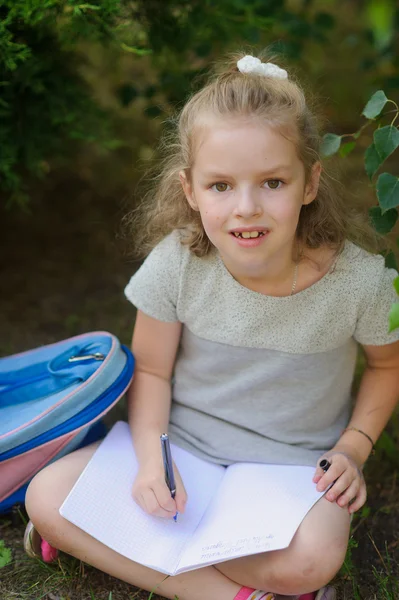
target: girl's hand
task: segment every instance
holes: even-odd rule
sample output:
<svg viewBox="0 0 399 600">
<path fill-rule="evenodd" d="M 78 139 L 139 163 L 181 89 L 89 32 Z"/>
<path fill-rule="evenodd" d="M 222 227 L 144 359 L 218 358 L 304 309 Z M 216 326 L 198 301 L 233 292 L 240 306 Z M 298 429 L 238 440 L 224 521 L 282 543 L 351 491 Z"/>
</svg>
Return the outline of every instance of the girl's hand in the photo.
<svg viewBox="0 0 399 600">
<path fill-rule="evenodd" d="M 341 507 L 348 507 L 349 513 L 353 513 L 362 507 L 366 500 L 367 495 L 365 481 L 362 473 L 355 461 L 349 454 L 342 452 L 331 451 L 321 456 L 318 462 L 319 465 L 321 460 L 327 459 L 331 465 L 326 473 L 318 465 L 313 480 L 317 485 L 317 491 L 324 491 L 331 485 L 325 496 L 328 501 L 335 502 Z"/>
<path fill-rule="evenodd" d="M 165 481 L 165 475 L 163 466 L 145 465 L 140 468 L 133 485 L 132 495 L 137 504 L 148 514 L 159 517 L 168 518 L 173 518 L 177 512 L 184 513 L 185 507 L 187 500 L 187 495 L 181 477 L 175 464 L 173 465 L 176 485 L 176 492 L 175 499 L 172 498 L 170 491 Z"/>
</svg>

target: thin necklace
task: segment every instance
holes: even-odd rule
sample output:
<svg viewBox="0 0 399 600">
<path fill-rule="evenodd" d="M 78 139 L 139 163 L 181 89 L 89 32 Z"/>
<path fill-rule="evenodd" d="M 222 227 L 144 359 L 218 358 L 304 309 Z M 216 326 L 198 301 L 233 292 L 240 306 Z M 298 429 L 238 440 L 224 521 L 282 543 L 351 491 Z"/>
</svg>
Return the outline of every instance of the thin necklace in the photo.
<svg viewBox="0 0 399 600">
<path fill-rule="evenodd" d="M 296 263 L 294 272 L 293 285 L 292 283 L 291 294 L 290 293 L 291 297 L 294 293 L 296 288 L 297 280 L 298 268 L 299 264 L 297 263 Z"/>
</svg>

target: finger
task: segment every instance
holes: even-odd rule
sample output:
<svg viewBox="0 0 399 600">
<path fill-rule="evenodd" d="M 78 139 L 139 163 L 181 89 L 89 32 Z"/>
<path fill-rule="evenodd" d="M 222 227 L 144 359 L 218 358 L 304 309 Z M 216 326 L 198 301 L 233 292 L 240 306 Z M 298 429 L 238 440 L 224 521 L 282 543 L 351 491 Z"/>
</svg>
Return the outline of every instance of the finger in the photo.
<svg viewBox="0 0 399 600">
<path fill-rule="evenodd" d="M 337 503 L 340 507 L 344 507 L 348 505 L 350 501 L 354 499 L 357 495 L 358 494 L 360 485 L 358 480 L 354 480 L 344 492 L 338 497 L 337 498 Z"/>
<path fill-rule="evenodd" d="M 337 478 L 337 479 L 326 493 L 325 497 L 330 501 L 333 502 L 351 485 L 354 478 L 346 470 L 341 476 Z"/>
<path fill-rule="evenodd" d="M 317 483 L 316 489 L 319 491 L 323 491 L 333 484 L 335 484 L 342 477 L 344 473 L 349 473 L 352 479 L 358 476 L 359 472 L 348 460 L 344 454 L 340 453 L 338 454 L 334 454 L 330 459 L 331 466 L 328 469 Z M 348 480 L 348 485 L 351 483 Z"/>
<path fill-rule="evenodd" d="M 331 466 L 331 462 L 325 457 L 321 457 L 318 462 L 313 478 L 313 482 L 317 483 L 324 475 L 329 469 Z"/>
<path fill-rule="evenodd" d="M 313 477 L 313 481 L 314 483 L 318 483 L 325 473 L 319 466 L 317 466 Z"/>
<path fill-rule="evenodd" d="M 155 494 L 154 490 L 150 488 L 146 490 L 141 494 L 141 498 L 142 506 L 147 513 L 154 516 L 165 518 L 169 518 L 173 515 L 168 511 L 161 507 Z"/>
<path fill-rule="evenodd" d="M 154 482 L 152 488 L 157 500 L 160 507 L 169 513 L 173 516 L 176 512 L 176 501 L 172 498 L 171 493 L 166 483 L 162 482 Z"/>
<path fill-rule="evenodd" d="M 175 473 L 176 485 L 176 494 L 175 499 L 178 513 L 184 513 L 187 501 L 187 493 L 180 475 L 177 469 Z"/>
<path fill-rule="evenodd" d="M 352 514 L 354 513 L 362 507 L 365 503 L 367 499 L 367 494 L 366 485 L 361 485 L 358 493 L 354 501 L 349 506 L 349 513 Z"/>
<path fill-rule="evenodd" d="M 345 472 L 345 467 L 337 465 L 332 465 L 327 472 L 324 473 L 317 483 L 316 490 L 322 492 L 326 490 L 330 486 L 336 483 L 336 481 L 342 477 Z"/>
</svg>

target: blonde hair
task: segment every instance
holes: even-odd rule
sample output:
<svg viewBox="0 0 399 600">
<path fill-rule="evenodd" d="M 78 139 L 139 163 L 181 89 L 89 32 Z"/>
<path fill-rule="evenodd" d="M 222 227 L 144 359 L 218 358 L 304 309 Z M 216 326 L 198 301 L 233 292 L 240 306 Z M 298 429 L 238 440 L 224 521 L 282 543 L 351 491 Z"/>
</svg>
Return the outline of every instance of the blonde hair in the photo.
<svg viewBox="0 0 399 600">
<path fill-rule="evenodd" d="M 213 246 L 205 234 L 198 211 L 193 210 L 187 201 L 179 179 L 179 172 L 184 171 L 188 177 L 194 161 L 196 128 L 200 122 L 210 115 L 223 118 L 229 117 L 256 117 L 280 131 L 295 143 L 298 154 L 304 166 L 306 182 L 308 181 L 314 164 L 320 160 L 320 137 L 318 120 L 307 104 L 303 89 L 290 73 L 289 79 L 279 79 L 256 74 L 242 74 L 237 67 L 237 62 L 245 53 L 231 54 L 228 60 L 218 65 L 215 73 L 204 87 L 190 97 L 177 117 L 171 121 L 173 129 L 164 135 L 160 147 L 164 157 L 147 193 L 140 205 L 128 218 L 128 224 L 134 228 L 134 244 L 138 255 L 145 255 L 172 230 L 181 229 L 183 242 L 198 256 L 205 256 Z M 295 237 L 301 248 L 316 248 L 327 246 L 335 249 L 338 254 L 347 238 L 360 246 L 372 249 L 376 244 L 376 236 L 365 218 L 349 206 L 342 190 L 337 190 L 337 183 L 323 168 L 316 198 L 313 202 L 302 207 Z M 262 53 L 258 56 L 265 62 L 275 59 Z"/>
</svg>

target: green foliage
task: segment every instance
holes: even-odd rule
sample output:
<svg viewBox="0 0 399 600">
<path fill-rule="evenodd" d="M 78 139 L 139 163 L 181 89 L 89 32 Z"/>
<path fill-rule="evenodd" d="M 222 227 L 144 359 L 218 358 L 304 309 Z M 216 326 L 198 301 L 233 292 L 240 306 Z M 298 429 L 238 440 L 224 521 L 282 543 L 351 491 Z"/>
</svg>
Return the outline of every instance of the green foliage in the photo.
<svg viewBox="0 0 399 600">
<path fill-rule="evenodd" d="M 399 596 L 399 581 L 395 574 L 395 568 L 387 547 L 385 542 L 385 555 L 384 557 L 378 549 L 373 539 L 371 538 L 372 543 L 378 554 L 384 570 L 378 569 L 373 565 L 372 570 L 375 579 L 378 584 L 379 593 L 378 598 L 380 600 L 396 600 Z"/>
<path fill-rule="evenodd" d="M 386 160 L 399 146 L 399 130 L 394 124 L 399 114 L 399 108 L 395 102 L 387 97 L 383 91 L 379 90 L 372 95 L 362 112 L 369 121 L 353 134 L 338 135 L 330 133 L 325 134 L 321 149 L 322 156 L 331 156 L 340 150 L 343 137 L 353 137 L 349 151 L 339 152 L 343 157 L 353 150 L 360 135 L 366 127 L 374 122 L 378 125 L 373 134 L 373 143 L 365 150 L 364 162 L 366 172 L 371 182 L 379 169 Z M 398 221 L 399 193 L 399 178 L 391 173 L 385 172 L 379 175 L 374 185 L 378 201 L 378 205 L 370 208 L 369 215 L 372 225 L 379 234 L 386 235 L 390 233 Z M 399 328 L 399 302 L 394 302 L 391 308 L 389 316 L 389 331 L 391 332 Z M 382 112 L 387 103 L 392 103 L 395 107 L 395 116 L 390 124 L 381 127 L 380 121 L 386 116 Z M 385 257 L 385 263 L 387 267 L 397 268 L 394 252 L 389 252 Z M 399 284 L 397 278 L 393 284 L 399 296 Z M 397 241 L 399 246 L 399 237 Z"/>
<path fill-rule="evenodd" d="M 372 224 L 376 231 L 380 234 L 384 235 L 390 232 L 395 225 L 397 221 L 398 217 L 398 213 L 396 209 L 389 209 L 383 213 L 380 206 L 375 206 L 370 209 L 369 213 Z"/>
<path fill-rule="evenodd" d="M 353 561 L 353 549 L 357 548 L 358 544 L 356 540 L 352 537 L 350 537 L 346 554 L 344 562 L 341 568 L 341 574 L 346 578 L 350 580 L 352 585 L 353 599 L 356 600 L 361 600 L 360 590 L 358 584 L 357 585 L 358 574 Z"/>
<path fill-rule="evenodd" d="M 383 214 L 387 211 L 394 208 L 399 205 L 399 181 L 398 177 L 394 176 L 389 173 L 382 173 L 378 178 L 376 186 L 377 195 L 381 209 Z"/>
<path fill-rule="evenodd" d="M 397 302 L 392 305 L 389 315 L 389 330 L 390 332 L 395 330 L 399 328 L 399 302 Z M 397 453 L 397 448 L 396 451 Z"/>
<path fill-rule="evenodd" d="M 112 41 L 117 18 L 120 12 L 120 2 L 116 0 L 104 0 L 87 3 L 70 0 L 0 0 L 0 179 L 2 189 L 9 192 L 9 201 L 24 204 L 27 198 L 25 191 L 28 176 L 43 177 L 49 169 L 48 161 L 50 157 L 64 155 L 71 141 L 97 142 L 106 145 L 109 140 L 106 115 L 94 99 L 92 93 L 80 73 L 80 68 L 86 61 L 79 45 L 88 40 L 105 42 Z"/>
<path fill-rule="evenodd" d="M 294 63 L 300 61 L 304 45 L 311 43 L 316 47 L 327 43 L 337 24 L 337 18 L 333 13 L 306 3 L 293 4 L 283 0 L 167 0 L 89 0 L 0 0 L 0 187 L 5 191 L 9 203 L 25 204 L 28 199 L 29 185 L 33 178 L 44 178 L 51 169 L 53 162 L 71 154 L 80 147 L 88 143 L 111 150 L 119 147 L 110 116 L 101 106 L 82 75 L 87 59 L 87 48 L 96 43 L 109 49 L 116 61 L 128 53 L 140 56 L 151 53 L 151 68 L 155 74 L 153 82 L 121 81 L 114 87 L 121 106 L 126 107 L 139 98 L 145 100 L 145 115 L 152 117 L 170 115 L 171 107 L 182 102 L 191 88 L 201 84 L 201 78 L 214 58 L 231 49 L 267 45 L 273 40 L 272 49 L 276 54 L 284 54 Z M 349 153 L 353 148 L 350 143 L 342 146 L 342 153 Z M 381 106 L 382 98 L 375 101 Z"/>
<path fill-rule="evenodd" d="M 331 133 L 328 133 L 324 135 L 321 146 L 321 152 L 322 156 L 326 157 L 330 156 L 334 154 L 339 150 L 341 143 L 341 136 L 336 135 Z"/>
<path fill-rule="evenodd" d="M 378 90 L 380 91 L 375 92 L 366 105 L 362 113 L 367 119 L 373 119 L 377 117 L 381 112 L 385 105 L 388 100 L 385 94 L 382 90 Z"/>
<path fill-rule="evenodd" d="M 11 563 L 12 557 L 11 550 L 6 547 L 4 541 L 0 539 L 0 568 L 1 568 Z"/>
</svg>

